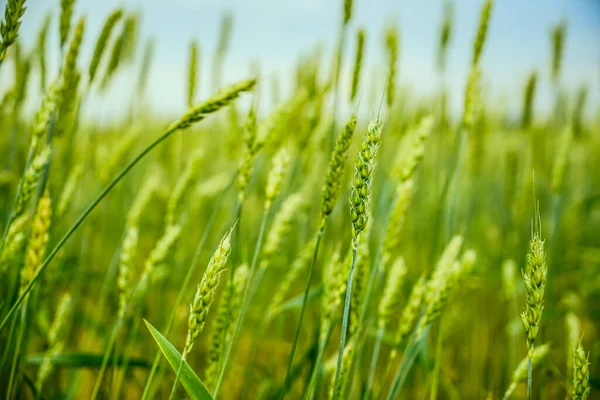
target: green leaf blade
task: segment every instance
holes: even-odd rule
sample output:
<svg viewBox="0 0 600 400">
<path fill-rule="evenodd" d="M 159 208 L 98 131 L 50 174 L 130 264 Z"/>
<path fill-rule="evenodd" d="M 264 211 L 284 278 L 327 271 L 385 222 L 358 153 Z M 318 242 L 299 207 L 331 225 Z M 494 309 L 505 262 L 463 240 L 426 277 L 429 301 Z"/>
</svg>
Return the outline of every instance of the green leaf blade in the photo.
<svg viewBox="0 0 600 400">
<path fill-rule="evenodd" d="M 204 384 L 194 372 L 186 361 L 184 361 L 182 370 L 180 375 L 179 380 L 192 399 L 197 400 L 213 400 L 213 398 L 206 388 Z M 167 360 L 174 372 L 176 373 L 179 368 L 182 358 L 180 354 L 172 344 L 155 328 L 148 321 L 144 320 L 145 323 L 151 334 L 157 343 L 161 351 Z"/>
</svg>

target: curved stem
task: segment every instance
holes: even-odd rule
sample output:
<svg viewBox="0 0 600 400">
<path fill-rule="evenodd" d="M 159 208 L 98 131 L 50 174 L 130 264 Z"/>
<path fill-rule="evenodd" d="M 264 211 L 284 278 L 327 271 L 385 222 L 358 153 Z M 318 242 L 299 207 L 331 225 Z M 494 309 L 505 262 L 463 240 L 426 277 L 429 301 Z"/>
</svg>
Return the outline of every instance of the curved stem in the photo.
<svg viewBox="0 0 600 400">
<path fill-rule="evenodd" d="M 232 349 L 239 334 L 240 328 L 245 315 L 249 306 L 249 302 L 245 300 L 248 296 L 249 291 L 256 268 L 259 254 L 264 236 L 266 222 L 268 218 L 270 209 L 265 209 L 262 219 L 257 240 L 256 243 L 250 270 L 241 303 L 242 307 L 238 315 L 233 335 L 229 344 L 227 347 L 220 370 L 219 376 L 213 394 L 214 399 L 217 399 L 218 394 Z"/>
<path fill-rule="evenodd" d="M 319 229 L 317 236 L 315 248 L 313 255 L 312 261 L 309 268 L 307 281 L 304 294 L 299 320 L 296 329 L 291 351 L 288 359 L 288 363 L 281 398 L 283 400 L 285 396 L 290 380 L 290 374 L 297 345 L 300 336 L 301 328 L 306 307 L 313 273 L 317 258 L 321 240 L 323 235 L 326 223 L 323 223 Z"/>
<path fill-rule="evenodd" d="M 342 322 L 342 328 L 337 360 L 334 384 L 334 393 L 333 398 L 339 398 L 340 393 L 339 392 L 340 387 L 339 382 L 345 345 L 346 345 L 346 339 L 348 327 L 353 279 L 356 265 L 358 250 L 358 238 L 354 238 L 352 246 L 352 264 L 348 276 L 345 299 L 344 310 Z"/>
<path fill-rule="evenodd" d="M 92 202 L 85 210 L 52 250 L 46 258 L 29 283 L 24 289 L 19 297 L 9 311 L 0 325 L 0 333 L 12 314 L 19 308 L 25 297 L 32 289 L 49 264 L 70 237 L 78 228 L 88 216 L 103 199 L 138 162 L 142 159 L 159 144 L 175 132 L 175 130 L 169 129 L 147 147 L 125 167 L 117 175 L 108 185 Z"/>
</svg>

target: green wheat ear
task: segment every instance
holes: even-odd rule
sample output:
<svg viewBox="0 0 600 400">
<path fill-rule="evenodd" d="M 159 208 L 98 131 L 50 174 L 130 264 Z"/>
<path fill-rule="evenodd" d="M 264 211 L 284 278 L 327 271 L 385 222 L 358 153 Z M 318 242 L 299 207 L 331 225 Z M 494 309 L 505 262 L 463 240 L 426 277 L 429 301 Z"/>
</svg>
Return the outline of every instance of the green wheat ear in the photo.
<svg viewBox="0 0 600 400">
<path fill-rule="evenodd" d="M 90 64 L 88 72 L 90 85 L 94 81 L 97 71 L 106 49 L 109 40 L 114 29 L 124 13 L 122 9 L 116 9 L 108 16 L 106 20 L 99 36 L 96 42 L 93 55 Z"/>
<path fill-rule="evenodd" d="M 367 226 L 371 199 L 371 190 L 374 168 L 375 170 L 375 158 L 379 149 L 381 141 L 382 123 L 377 119 L 370 122 L 366 133 L 363 138 L 362 144 L 355 163 L 355 171 L 352 183 L 352 190 L 350 198 L 350 203 L 353 241 L 356 242 L 360 234 Z"/>
<path fill-rule="evenodd" d="M 215 95 L 197 106 L 190 108 L 186 114 L 169 126 L 168 131 L 173 131 L 187 128 L 196 123 L 206 118 L 209 114 L 213 113 L 226 106 L 239 97 L 241 93 L 253 90 L 256 84 L 256 79 L 245 80 L 225 88 L 220 91 Z"/>
<path fill-rule="evenodd" d="M 24 0 L 8 0 L 6 4 L 4 19 L 0 24 L 0 35 L 1 39 L 0 46 L 0 66 L 5 58 L 7 49 L 16 41 L 21 23 L 21 19 L 23 16 L 26 9 L 25 5 L 26 1 Z"/>
</svg>

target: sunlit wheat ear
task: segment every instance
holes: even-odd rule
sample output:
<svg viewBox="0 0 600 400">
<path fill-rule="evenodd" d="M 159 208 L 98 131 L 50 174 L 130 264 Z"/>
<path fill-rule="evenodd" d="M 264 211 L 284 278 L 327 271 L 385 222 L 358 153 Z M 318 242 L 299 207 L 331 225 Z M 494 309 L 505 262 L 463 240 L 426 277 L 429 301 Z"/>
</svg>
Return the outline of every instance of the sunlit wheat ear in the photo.
<svg viewBox="0 0 600 400">
<path fill-rule="evenodd" d="M 60 17 L 59 33 L 60 35 L 60 46 L 62 50 L 67 41 L 70 31 L 73 12 L 75 0 L 61 0 L 60 3 L 61 10 Z"/>
<path fill-rule="evenodd" d="M 189 65 L 188 70 L 188 88 L 187 99 L 188 107 L 192 107 L 195 100 L 196 94 L 197 79 L 198 59 L 198 44 L 195 40 L 190 43 Z"/>
<path fill-rule="evenodd" d="M 5 10 L 4 19 L 0 24 L 0 34 L 1 38 L 0 45 L 0 65 L 5 58 L 8 47 L 15 43 L 21 23 L 21 19 L 26 9 L 25 5 L 26 1 L 24 0 L 7 0 Z"/>
<path fill-rule="evenodd" d="M 119 305 L 118 314 L 121 318 L 125 315 L 127 305 L 131 292 L 131 275 L 134 268 L 134 262 L 138 244 L 139 237 L 138 228 L 131 226 L 126 229 L 121 250 L 120 258 L 120 262 L 118 267 L 117 286 L 119 294 Z"/>
<path fill-rule="evenodd" d="M 527 373 L 529 358 L 525 356 L 520 362 L 514 372 L 511 381 L 510 385 L 505 394 L 503 399 L 508 399 L 517 387 L 518 384 L 525 381 L 527 378 Z M 543 362 L 546 357 L 549 353 L 550 349 L 550 345 L 547 343 L 537 347 L 534 351 L 532 361 L 532 365 L 535 366 Z"/>
<path fill-rule="evenodd" d="M 205 383 L 209 390 L 213 389 L 217 379 L 221 360 L 224 354 L 225 345 L 229 339 L 228 336 L 232 334 L 233 323 L 237 317 L 248 275 L 249 269 L 247 263 L 236 268 L 233 281 L 228 281 L 219 303 L 216 316 L 212 328 L 208 350 L 208 362 L 205 373 Z"/>
<path fill-rule="evenodd" d="M 392 172 L 394 176 L 402 181 L 406 181 L 412 178 L 424 157 L 426 141 L 430 136 L 433 130 L 434 124 L 434 119 L 431 115 L 422 118 L 419 122 L 410 132 L 407 139 L 408 148 L 402 151 L 398 161 L 394 166 Z"/>
<path fill-rule="evenodd" d="M 109 59 L 102 81 L 102 88 L 106 89 L 111 79 L 119 67 L 126 62 L 131 55 L 129 52 L 133 50 L 133 40 L 134 42 L 137 26 L 137 18 L 133 15 L 129 15 L 124 20 L 121 31 L 114 41 Z"/>
<path fill-rule="evenodd" d="M 167 226 L 175 223 L 177 210 L 183 198 L 197 176 L 200 172 L 200 166 L 204 156 L 204 152 L 198 151 L 192 154 L 183 172 L 178 178 L 167 203 L 167 209 L 165 219 L 165 223 Z"/>
<path fill-rule="evenodd" d="M 75 165 L 71 170 L 68 176 L 64 185 L 60 196 L 59 197 L 58 205 L 56 209 L 56 214 L 58 218 L 63 215 L 70 205 L 80 180 L 83 170 L 82 165 Z"/>
<path fill-rule="evenodd" d="M 324 287 L 324 292 L 321 305 L 321 323 L 322 327 L 321 334 L 321 340 L 325 334 L 325 329 L 328 324 L 332 323 L 333 319 L 342 303 L 343 298 L 346 288 L 346 268 L 344 268 L 344 260 L 341 259 L 339 250 L 334 252 L 332 257 L 328 263 L 324 267 L 322 276 Z"/>
<path fill-rule="evenodd" d="M 291 232 L 293 220 L 299 216 L 302 207 L 305 203 L 304 195 L 300 192 L 287 197 L 283 203 L 280 209 L 275 216 L 264 245 L 260 267 L 267 268 L 278 251 L 280 251 L 281 245 L 286 236 Z"/>
<path fill-rule="evenodd" d="M 96 76 L 97 71 L 106 49 L 109 40 L 116 25 L 122 17 L 124 13 L 122 9 L 118 8 L 109 14 L 100 33 L 96 42 L 93 55 L 89 66 L 88 73 L 89 84 L 91 84 Z"/>
<path fill-rule="evenodd" d="M 265 208 L 266 210 L 270 209 L 274 200 L 279 196 L 283 182 L 284 177 L 287 172 L 288 166 L 290 161 L 290 157 L 288 149 L 282 146 L 273 157 L 272 166 L 267 179 L 267 183 L 265 191 Z"/>
<path fill-rule="evenodd" d="M 525 86 L 523 105 L 522 115 L 521 120 L 521 128 L 524 130 L 528 129 L 531 125 L 533 120 L 533 115 L 534 101 L 537 83 L 537 74 L 534 72 L 532 72 L 529 77 Z"/>
<path fill-rule="evenodd" d="M 589 396 L 591 390 L 589 366 L 589 355 L 584 350 L 580 342 L 574 351 L 573 366 L 573 387 L 572 400 L 586 400 Z"/>
<path fill-rule="evenodd" d="M 412 332 L 415 326 L 427 288 L 427 281 L 425 276 L 421 276 L 417 282 L 414 285 L 412 289 L 407 302 L 400 316 L 398 327 L 398 332 L 396 336 L 396 343 L 399 344 L 408 338 Z"/>
<path fill-rule="evenodd" d="M 371 189 L 376 156 L 381 142 L 382 123 L 377 119 L 370 122 L 355 163 L 355 169 L 350 200 L 352 231 L 353 241 L 357 241 L 360 234 L 365 228 L 367 224 L 371 199 Z"/>
<path fill-rule="evenodd" d="M 158 184 L 158 180 L 155 176 L 145 180 L 134 201 L 127 215 L 126 222 L 127 226 L 137 226 L 144 211 L 146 207 L 157 190 Z"/>
<path fill-rule="evenodd" d="M 470 71 L 466 88 L 465 93 L 464 105 L 462 123 L 464 128 L 468 130 L 472 130 L 481 107 L 481 69 L 477 66 L 473 66 Z"/>
<path fill-rule="evenodd" d="M 43 195 L 38 202 L 37 210 L 32 222 L 32 225 L 25 257 L 25 263 L 21 272 L 21 291 L 27 286 L 41 265 L 45 257 L 47 245 L 49 238 L 49 234 L 52 212 L 52 204 L 48 190 L 46 189 Z"/>
<path fill-rule="evenodd" d="M 526 258 L 526 267 L 523 273 L 523 278 L 525 283 L 526 297 L 526 304 L 521 316 L 526 335 L 528 351 L 528 356 L 531 360 L 533 356 L 534 347 L 538 332 L 543 309 L 543 299 L 546 285 L 547 269 L 546 258 L 544 250 L 544 243 L 541 238 L 539 232 L 535 232 L 530 242 L 530 250 Z"/>
<path fill-rule="evenodd" d="M 23 178 L 21 189 L 15 208 L 14 213 L 15 216 L 20 216 L 24 210 L 24 208 L 38 184 L 43 170 L 47 164 L 50 156 L 50 149 L 46 147 L 33 159 Z"/>
<path fill-rule="evenodd" d="M 321 223 L 324 223 L 325 219 L 330 215 L 334 208 L 337 200 L 342 182 L 347 155 L 348 150 L 351 144 L 357 121 L 355 113 L 353 114 L 348 121 L 337 137 L 328 167 L 324 185 L 322 191 L 321 216 Z"/>
<path fill-rule="evenodd" d="M 347 25 L 352 17 L 353 7 L 353 0 L 344 0 L 344 19 L 343 21 L 344 25 Z"/>
<path fill-rule="evenodd" d="M 35 147 L 45 136 L 51 120 L 52 115 L 56 109 L 57 105 L 62 97 L 60 84 L 58 82 L 54 82 L 49 86 L 44 95 L 40 108 L 37 113 L 35 119 L 35 124 L 33 128 L 33 132 L 32 141 L 34 142 L 31 147 Z"/>
<path fill-rule="evenodd" d="M 230 240 L 231 234 L 231 229 L 221 241 L 217 249 L 211 258 L 201 281 L 197 288 L 195 296 L 190 308 L 190 312 L 188 320 L 188 331 L 183 353 L 182 357 L 184 360 L 191 350 L 196 339 L 203 330 L 207 315 L 214 298 L 217 287 L 219 283 L 221 274 L 225 271 L 225 267 L 231 248 Z"/>
<path fill-rule="evenodd" d="M 30 214 L 25 213 L 12 222 L 7 233 L 5 244 L 0 255 L 0 274 L 5 272 L 11 262 L 15 261 L 19 253 L 25 244 L 27 223 L 30 221 Z"/>
<path fill-rule="evenodd" d="M 244 128 L 244 133 L 242 141 L 242 155 L 238 175 L 236 178 L 236 184 L 238 192 L 238 201 L 244 201 L 246 190 L 252 174 L 254 160 L 256 155 L 260 148 L 257 144 L 256 138 L 257 134 L 256 107 L 256 103 L 254 102 L 249 111 Z"/>
<path fill-rule="evenodd" d="M 556 157 L 552 172 L 552 179 L 551 184 L 552 192 L 556 194 L 562 193 L 564 188 L 565 176 L 567 170 L 569 158 L 569 154 L 573 137 L 573 129 L 569 124 L 563 131 L 561 139 L 559 141 Z"/>
<path fill-rule="evenodd" d="M 399 184 L 396 190 L 396 197 L 391 216 L 387 226 L 385 235 L 383 241 L 383 246 L 382 261 L 386 266 L 389 260 L 390 261 L 397 250 L 401 242 L 401 236 L 404 228 L 407 211 L 414 193 L 414 184 L 413 179 L 409 179 Z"/>
<path fill-rule="evenodd" d="M 397 28 L 392 25 L 386 29 L 385 36 L 385 41 L 388 63 L 388 72 L 386 92 L 386 103 L 388 107 L 391 107 L 394 103 L 396 91 L 396 71 L 398 59 L 399 45 L 399 41 Z"/>
<path fill-rule="evenodd" d="M 429 285 L 432 286 L 438 285 L 438 281 L 444 279 L 444 276 L 447 272 L 452 266 L 457 259 L 464 240 L 462 236 L 456 234 L 450 241 L 445 248 L 440 257 L 431 276 Z"/>
<path fill-rule="evenodd" d="M 233 101 L 238 98 L 241 93 L 253 90 L 256 84 L 256 80 L 252 79 L 253 80 L 245 80 L 225 88 L 206 101 L 198 105 L 193 107 L 177 121 L 169 126 L 168 131 L 173 131 L 187 128 L 196 123 L 204 119 L 209 115 L 228 105 Z"/>
<path fill-rule="evenodd" d="M 441 71 L 445 69 L 446 62 L 446 58 L 448 46 L 452 35 L 452 23 L 453 7 L 451 1 L 444 1 L 444 16 L 441 29 L 440 30 L 439 42 L 438 51 L 438 66 Z"/>
<path fill-rule="evenodd" d="M 493 3 L 493 0 L 485 0 L 485 2 L 481 9 L 479 24 L 478 29 L 474 43 L 473 58 L 472 65 L 474 66 L 479 64 L 480 59 L 484 45 L 486 40 Z"/>
<path fill-rule="evenodd" d="M 300 276 L 302 271 L 307 268 L 313 257 L 316 244 L 316 236 L 314 236 L 305 246 L 298 257 L 294 260 L 282 281 L 279 282 L 276 288 L 276 291 L 269 304 L 268 319 L 273 319 L 279 308 L 283 303 L 294 282 Z"/>
<path fill-rule="evenodd" d="M 78 101 L 77 91 L 79 86 L 81 75 L 77 68 L 77 62 L 85 28 L 85 18 L 80 18 L 76 26 L 64 58 L 61 70 L 61 85 L 59 91 L 59 100 L 58 105 L 59 109 L 58 116 L 56 123 L 56 130 L 57 134 L 62 134 L 67 128 L 67 124 L 76 108 Z"/>
<path fill-rule="evenodd" d="M 170 251 L 179 237 L 181 232 L 181 228 L 178 224 L 174 226 L 169 226 L 166 228 L 164 233 L 155 246 L 148 257 L 145 262 L 141 280 L 145 283 L 152 279 L 156 269 L 159 265 L 165 261 Z"/>
<path fill-rule="evenodd" d="M 51 14 L 49 12 L 45 17 L 44 21 L 39 31 L 39 32 L 36 44 L 36 53 L 38 60 L 39 64 L 40 84 L 40 88 L 43 93 L 46 89 L 47 77 L 47 39 L 49 31 L 52 18 Z"/>
<path fill-rule="evenodd" d="M 403 258 L 399 257 L 394 263 L 389 270 L 387 280 L 378 309 L 378 327 L 385 329 L 392 319 L 400 302 L 402 287 L 406 273 L 406 266 Z"/>
<path fill-rule="evenodd" d="M 551 31 L 551 37 L 553 49 L 552 58 L 552 65 L 551 67 L 552 79 L 555 84 L 559 81 L 562 64 L 564 49 L 564 44 L 567 26 L 566 22 L 562 22 L 555 26 Z"/>
<path fill-rule="evenodd" d="M 48 334 L 48 351 L 42 362 L 38 371 L 36 382 L 36 389 L 41 392 L 44 383 L 51 374 L 53 367 L 51 360 L 52 356 L 61 354 L 63 350 L 68 337 L 68 330 L 73 312 L 73 301 L 70 293 L 65 293 L 61 299 L 53 321 Z"/>
<path fill-rule="evenodd" d="M 417 337 L 421 336 L 427 326 L 436 321 L 440 316 L 443 309 L 447 304 L 450 296 L 456 288 L 460 277 L 460 263 L 456 261 L 435 281 L 431 281 L 428 286 L 426 298 L 427 299 L 426 310 L 420 321 L 416 331 Z"/>
<path fill-rule="evenodd" d="M 356 53 L 353 73 L 352 77 L 351 94 L 351 100 L 354 100 L 358 92 L 358 87 L 359 87 L 362 64 L 364 49 L 365 37 L 365 33 L 364 29 L 359 29 L 357 33 L 356 48 Z"/>
</svg>

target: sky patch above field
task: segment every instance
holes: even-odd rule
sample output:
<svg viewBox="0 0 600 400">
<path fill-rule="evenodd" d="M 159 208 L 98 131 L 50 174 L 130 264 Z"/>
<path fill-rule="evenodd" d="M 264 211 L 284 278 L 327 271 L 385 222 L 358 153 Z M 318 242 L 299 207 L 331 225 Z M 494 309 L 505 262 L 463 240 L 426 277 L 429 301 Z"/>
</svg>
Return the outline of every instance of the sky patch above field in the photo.
<svg viewBox="0 0 600 400">
<path fill-rule="evenodd" d="M 258 66 L 265 85 L 261 90 L 265 104 L 269 104 L 270 84 L 274 76 L 278 76 L 283 92 L 292 89 L 293 68 L 299 56 L 314 50 L 316 44 L 322 47 L 324 65 L 330 60 L 337 40 L 343 1 L 303 0 L 173 0 L 169 2 L 158 0 L 77 0 L 75 16 L 86 15 L 87 26 L 82 52 L 83 60 L 89 60 L 97 36 L 106 16 L 117 6 L 141 14 L 141 34 L 144 42 L 152 32 L 156 44 L 146 101 L 154 109 L 169 115 L 181 113 L 186 107 L 187 64 L 190 39 L 195 38 L 200 42 L 200 66 L 199 99 L 210 95 L 210 68 L 217 41 L 221 17 L 228 9 L 234 15 L 233 34 L 223 76 L 224 82 L 232 82 L 250 75 Z M 521 108 L 522 90 L 529 73 L 534 70 L 540 75 L 536 111 L 548 110 L 555 101 L 550 82 L 550 28 L 564 18 L 568 23 L 562 79 L 562 86 L 574 94 L 583 84 L 589 85 L 588 117 L 600 102 L 600 3 L 592 0 L 571 1 L 563 0 L 503 0 L 495 2 L 483 58 L 485 96 L 497 107 L 502 107 L 515 116 Z M 365 99 L 381 93 L 385 80 L 385 58 L 383 50 L 383 31 L 390 21 L 398 24 L 400 36 L 399 86 L 422 98 L 436 94 L 442 80 L 436 69 L 436 56 L 439 27 L 443 14 L 442 0 L 412 1 L 383 0 L 367 1 L 357 0 L 348 34 L 345 63 L 342 73 L 342 95 L 347 99 L 350 85 L 356 28 L 365 27 L 367 34 L 365 57 L 367 67 L 362 82 Z M 455 113 L 461 110 L 463 94 L 481 2 L 477 0 L 454 1 L 453 37 L 450 46 L 446 82 L 452 93 L 450 106 Z M 21 39 L 27 49 L 32 49 L 40 23 L 50 10 L 55 18 L 49 41 L 49 58 L 55 73 L 58 67 L 58 26 L 59 0 L 30 0 L 22 25 Z M 91 99 L 86 112 L 100 118 L 122 115 L 133 94 L 128 83 L 136 77 L 140 67 L 136 65 L 120 72 L 109 89 L 108 96 Z M 142 41 L 137 48 L 137 63 L 144 45 Z"/>
</svg>

